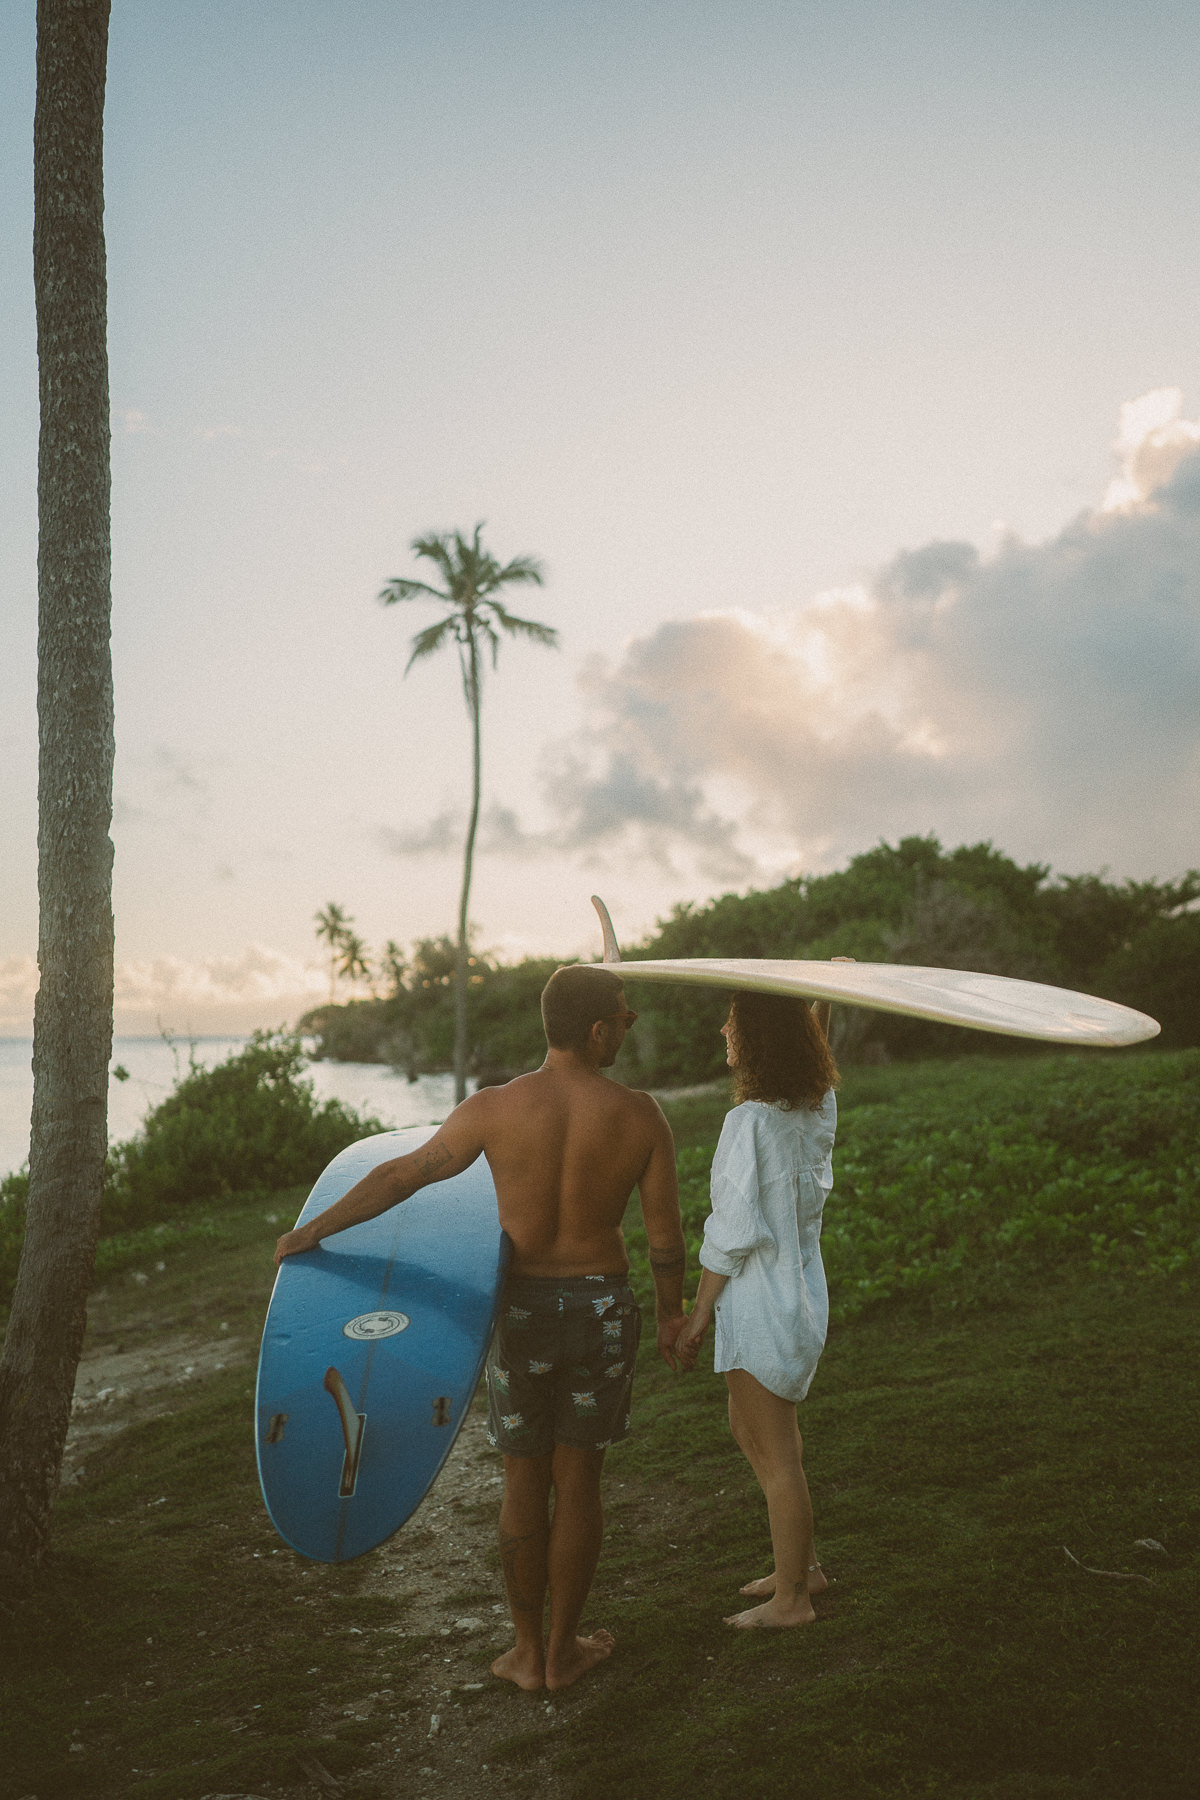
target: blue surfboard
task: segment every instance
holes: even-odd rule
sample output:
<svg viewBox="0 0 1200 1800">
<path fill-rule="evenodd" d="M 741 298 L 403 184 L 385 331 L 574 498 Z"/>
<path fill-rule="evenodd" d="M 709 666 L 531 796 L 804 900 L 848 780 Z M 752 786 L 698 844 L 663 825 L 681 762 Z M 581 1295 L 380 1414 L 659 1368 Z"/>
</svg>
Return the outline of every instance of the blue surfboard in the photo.
<svg viewBox="0 0 1200 1800">
<path fill-rule="evenodd" d="M 499 1227 L 495 1188 L 482 1155 L 468 1171 L 428 1187 L 379 1217 L 327 1238 L 313 1251 L 285 1259 L 277 1274 L 260 1350 L 256 1404 L 258 1468 L 267 1511 L 285 1542 L 310 1559 L 337 1563 L 358 1557 L 393 1535 L 420 1504 L 449 1453 L 475 1393 L 497 1315 L 511 1245 Z M 327 1208 L 374 1166 L 419 1148 L 434 1132 L 426 1128 L 377 1134 L 344 1149 L 321 1174 L 296 1222 L 301 1224 Z"/>
</svg>

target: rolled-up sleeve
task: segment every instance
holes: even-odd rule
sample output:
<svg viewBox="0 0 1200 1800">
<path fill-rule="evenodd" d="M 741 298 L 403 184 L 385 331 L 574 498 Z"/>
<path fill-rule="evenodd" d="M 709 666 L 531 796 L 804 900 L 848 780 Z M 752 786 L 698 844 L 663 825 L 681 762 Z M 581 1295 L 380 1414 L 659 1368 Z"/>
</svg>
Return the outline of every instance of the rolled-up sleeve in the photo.
<svg viewBox="0 0 1200 1800">
<path fill-rule="evenodd" d="M 710 1189 L 712 1211 L 706 1223 L 699 1258 L 701 1265 L 716 1274 L 733 1277 L 739 1274 L 749 1253 L 774 1242 L 758 1199 L 757 1165 L 752 1121 L 743 1113 L 732 1112 L 727 1116 L 713 1164 Z"/>
</svg>

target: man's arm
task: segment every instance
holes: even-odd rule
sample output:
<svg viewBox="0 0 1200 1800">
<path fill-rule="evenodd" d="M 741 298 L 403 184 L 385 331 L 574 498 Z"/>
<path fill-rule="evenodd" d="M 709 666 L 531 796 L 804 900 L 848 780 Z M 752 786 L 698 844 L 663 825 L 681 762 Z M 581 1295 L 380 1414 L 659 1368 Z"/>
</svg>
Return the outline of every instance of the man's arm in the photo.
<svg viewBox="0 0 1200 1800">
<path fill-rule="evenodd" d="M 674 1346 L 684 1321 L 683 1286 L 686 1264 L 686 1252 L 679 1205 L 674 1146 L 670 1128 L 657 1103 L 650 1101 L 653 1111 L 653 1146 L 638 1184 L 644 1223 L 648 1239 L 650 1264 L 656 1295 L 657 1339 L 659 1351 L 673 1370 L 679 1368 Z"/>
<path fill-rule="evenodd" d="M 468 1168 L 483 1150 L 482 1107 L 474 1104 L 478 1096 L 471 1096 L 452 1113 L 432 1139 L 415 1151 L 376 1166 L 323 1213 L 279 1238 L 275 1256 L 276 1267 L 287 1256 L 310 1251 L 324 1238 L 379 1215 L 431 1183 L 449 1178 Z"/>
</svg>

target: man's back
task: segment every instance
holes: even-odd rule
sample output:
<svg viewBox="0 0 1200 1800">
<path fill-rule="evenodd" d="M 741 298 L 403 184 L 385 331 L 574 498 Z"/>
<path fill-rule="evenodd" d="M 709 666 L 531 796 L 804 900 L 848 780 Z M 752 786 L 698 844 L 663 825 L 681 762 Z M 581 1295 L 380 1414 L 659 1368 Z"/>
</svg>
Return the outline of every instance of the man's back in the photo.
<svg viewBox="0 0 1200 1800">
<path fill-rule="evenodd" d="M 462 1108 L 478 1136 L 495 1180 L 500 1221 L 514 1243 L 513 1273 L 542 1276 L 604 1274 L 623 1270 L 628 1263 L 620 1224 L 633 1186 L 641 1184 L 643 1204 L 655 1213 L 660 1187 L 673 1185 L 674 1166 L 669 1128 L 654 1100 L 589 1070 L 545 1067 L 501 1087 L 482 1090 Z"/>
</svg>

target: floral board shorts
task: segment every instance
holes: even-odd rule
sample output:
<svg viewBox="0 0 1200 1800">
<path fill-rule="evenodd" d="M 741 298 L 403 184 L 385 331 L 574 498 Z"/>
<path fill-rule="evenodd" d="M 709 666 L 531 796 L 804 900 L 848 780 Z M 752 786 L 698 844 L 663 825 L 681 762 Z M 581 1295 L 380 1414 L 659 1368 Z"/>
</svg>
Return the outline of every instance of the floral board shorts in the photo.
<svg viewBox="0 0 1200 1800">
<path fill-rule="evenodd" d="M 602 1451 L 627 1436 L 636 1355 L 641 1332 L 641 1315 L 625 1274 L 614 1276 L 551 1277 L 515 1276 L 508 1281 L 486 1367 L 489 1407 L 488 1441 L 508 1455 L 523 1457 L 548 1455 L 556 1445 Z"/>
</svg>

